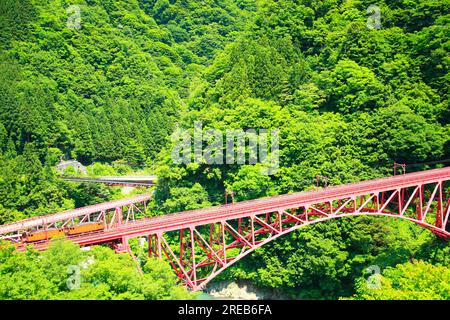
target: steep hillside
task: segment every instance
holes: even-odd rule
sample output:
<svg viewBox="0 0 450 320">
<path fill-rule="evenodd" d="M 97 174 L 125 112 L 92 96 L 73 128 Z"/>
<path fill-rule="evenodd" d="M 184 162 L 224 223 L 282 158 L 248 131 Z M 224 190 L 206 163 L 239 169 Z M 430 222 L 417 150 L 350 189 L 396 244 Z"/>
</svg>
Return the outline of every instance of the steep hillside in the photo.
<svg viewBox="0 0 450 320">
<path fill-rule="evenodd" d="M 111 199 L 115 192 L 103 187 L 67 184 L 60 180 L 52 167 L 63 156 L 76 158 L 85 164 L 103 162 L 112 166 L 125 165 L 132 169 L 154 168 L 160 181 L 151 208 L 152 216 L 224 203 L 224 190 L 232 190 L 237 201 L 315 188 L 320 175 L 320 187 L 391 175 L 393 162 L 407 163 L 407 170 L 412 171 L 441 166 L 450 160 L 449 56 L 450 2 L 438 0 L 381 0 L 375 5 L 370 0 L 120 0 L 89 0 L 72 2 L 64 0 L 1 0 L 0 9 L 0 223 Z M 384 219 L 355 218 L 321 224 L 289 235 L 262 248 L 222 274 L 223 279 L 241 279 L 300 298 L 360 298 L 407 297 L 408 286 L 415 276 L 438 271 L 448 278 L 450 245 L 428 232 L 412 225 Z M 193 132 L 195 121 L 201 121 L 204 129 L 270 129 L 279 131 L 279 162 L 276 172 L 266 175 L 264 164 L 251 165 L 194 163 L 175 164 L 172 153 L 175 142 L 169 138 L 176 128 Z M 361 286 L 363 270 L 372 265 L 380 267 L 388 287 L 378 293 L 368 292 Z M 412 296 L 418 296 L 423 288 L 430 287 L 429 297 L 449 300 L 448 293 L 435 288 L 441 277 L 434 277 L 428 282 L 421 282 Z M 146 288 L 138 286 L 139 297 L 145 296 Z M 402 273 L 408 274 L 404 283 L 400 281 Z M 215 150 L 226 150 L 221 144 Z"/>
</svg>

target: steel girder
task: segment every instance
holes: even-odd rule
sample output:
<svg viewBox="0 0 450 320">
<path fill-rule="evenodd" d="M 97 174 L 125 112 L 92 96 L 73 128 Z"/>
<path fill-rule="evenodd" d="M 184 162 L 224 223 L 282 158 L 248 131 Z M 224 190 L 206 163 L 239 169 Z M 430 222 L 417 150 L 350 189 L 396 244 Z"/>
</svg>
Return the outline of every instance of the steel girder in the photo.
<svg viewBox="0 0 450 320">
<path fill-rule="evenodd" d="M 68 239 L 83 246 L 107 243 L 113 244 L 117 252 L 130 252 L 129 239 L 137 237 L 147 237 L 148 255 L 168 260 L 178 276 L 184 284 L 193 290 L 199 290 L 225 269 L 263 245 L 285 234 L 306 226 L 332 219 L 362 215 L 394 217 L 410 221 L 430 230 L 440 237 L 450 240 L 450 200 L 449 195 L 450 167 L 420 172 L 309 191 L 284 195 L 189 211 L 146 219 L 112 224 L 109 229 L 98 233 L 73 236 Z M 37 250 L 46 249 L 48 242 L 34 245 Z"/>
<path fill-rule="evenodd" d="M 424 185 L 419 185 L 380 192 L 370 192 L 361 195 L 334 199 L 334 200 L 307 205 L 301 205 L 287 208 L 282 206 L 278 209 L 265 212 L 251 213 L 247 216 L 235 219 L 225 219 L 212 223 L 185 228 L 181 228 L 177 231 L 159 232 L 148 236 L 148 250 L 149 256 L 164 258 L 168 260 L 178 276 L 184 284 L 193 290 L 199 290 L 224 270 L 261 246 L 285 234 L 306 226 L 332 219 L 360 215 L 393 217 L 408 220 L 430 230 L 440 237 L 450 239 L 450 200 L 448 192 L 444 195 L 444 180 Z M 174 244 L 174 232 L 178 232 L 178 243 Z"/>
</svg>

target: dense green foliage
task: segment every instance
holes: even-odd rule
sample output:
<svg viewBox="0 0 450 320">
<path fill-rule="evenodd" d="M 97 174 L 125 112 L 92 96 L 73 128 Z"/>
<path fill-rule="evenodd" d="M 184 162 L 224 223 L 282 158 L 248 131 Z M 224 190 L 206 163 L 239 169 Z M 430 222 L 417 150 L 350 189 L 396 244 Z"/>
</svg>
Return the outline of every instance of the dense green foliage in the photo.
<svg viewBox="0 0 450 320">
<path fill-rule="evenodd" d="M 367 290 L 367 286 L 364 279 L 357 282 L 357 293 L 352 299 L 387 300 L 450 300 L 450 269 L 442 266 L 435 266 L 421 261 L 418 262 L 408 263 L 397 265 L 396 268 L 388 268 L 384 271 L 379 280 L 380 284 L 379 288 L 372 290 Z"/>
<path fill-rule="evenodd" d="M 93 248 L 89 251 L 81 251 L 77 245 L 67 241 L 55 241 L 50 248 L 41 254 L 32 250 L 23 253 L 13 252 L 13 247 L 2 248 L 0 252 L 0 299 L 28 300 L 41 299 L 87 299 L 91 300 L 132 299 L 160 299 L 188 299 L 192 296 L 186 289 L 178 285 L 176 276 L 171 270 L 169 265 L 157 259 L 149 259 L 145 262 L 141 274 L 137 269 L 135 263 L 129 255 L 117 255 L 111 249 L 98 246 Z"/>
<path fill-rule="evenodd" d="M 2 29 L 11 31 L 2 33 L 0 45 L 2 49 L 1 68 L 0 120 L 16 150 L 22 152 L 27 144 L 32 144 L 44 155 L 48 147 L 58 148 L 65 154 L 74 156 L 83 162 L 95 160 L 109 161 L 123 159 L 133 165 L 143 165 L 147 158 L 152 158 L 161 147 L 162 142 L 171 130 L 174 120 L 183 108 L 181 98 L 187 95 L 187 88 L 192 77 L 208 63 L 208 58 L 232 38 L 230 34 L 239 26 L 240 9 L 232 3 L 221 5 L 213 3 L 208 8 L 192 3 L 181 10 L 170 7 L 168 1 L 129 1 L 125 2 L 109 1 L 78 1 L 74 3 L 59 0 L 42 2 L 29 0 L 13 1 L 2 1 Z M 77 5 L 80 11 L 80 29 L 65 27 L 74 14 L 65 10 L 70 5 Z M 22 20 L 27 31 L 16 30 L 16 19 Z M 157 22 L 167 20 L 169 15 L 174 18 L 166 25 Z M 187 23 L 174 25 L 176 21 L 185 19 Z M 200 10 L 203 14 L 201 19 L 195 19 Z M 23 10 L 20 6 L 27 6 L 29 10 Z"/>
<path fill-rule="evenodd" d="M 233 34 L 242 27 L 246 10 L 253 10 L 253 5 L 238 4 L 228 1 L 222 3 L 210 2 L 206 5 L 196 4 L 171 4 L 167 1 L 79 1 L 74 2 L 62 1 L 5 0 L 0 3 L 0 157 L 0 194 L 7 195 L 0 205 L 0 216 L 30 216 L 73 207 L 73 195 L 56 178 L 50 167 L 62 156 L 75 157 L 83 163 L 121 161 L 131 167 L 154 166 L 154 159 L 174 125 L 174 121 L 186 107 L 183 100 L 189 93 L 189 85 L 209 63 L 212 56 L 234 38 Z M 70 5 L 77 5 L 80 12 L 80 28 L 69 28 L 75 17 L 75 10 L 68 10 Z M 0 222 L 10 222 L 12 218 L 2 218 Z"/>
<path fill-rule="evenodd" d="M 327 176 L 330 184 L 334 185 L 389 175 L 393 162 L 420 163 L 449 158 L 448 94 L 448 61 L 443 53 L 448 51 L 448 2 L 422 1 L 416 4 L 404 1 L 401 5 L 380 3 L 383 27 L 379 30 L 368 30 L 366 8 L 372 3 L 361 1 L 344 2 L 338 1 L 261 1 L 252 23 L 205 69 L 203 81 L 195 86 L 187 101 L 190 108 L 181 120 L 182 127 L 193 130 L 193 121 L 202 121 L 204 128 L 276 128 L 280 130 L 280 168 L 273 177 L 262 174 L 259 166 L 217 165 L 200 164 L 174 165 L 170 156 L 171 145 L 161 152 L 158 174 L 160 184 L 156 193 L 155 209 L 165 212 L 205 206 L 209 203 L 223 203 L 224 189 L 233 190 L 237 201 L 313 188 L 315 175 Z M 304 298 L 334 298 L 351 295 L 355 288 L 355 281 L 368 266 L 376 265 L 382 269 L 400 263 L 405 263 L 417 256 L 446 268 L 450 265 L 448 244 L 416 226 L 389 220 L 355 218 L 342 221 L 332 221 L 301 230 L 265 246 L 224 273 L 222 279 L 250 280 L 260 286 L 281 289 L 293 297 Z M 409 170 L 423 169 L 427 166 L 410 166 Z M 428 14 L 426 19 L 420 12 L 426 9 Z M 188 189 L 194 197 L 187 197 Z"/>
<path fill-rule="evenodd" d="M 211 196 L 224 187 L 234 187 L 238 198 L 242 200 L 268 194 L 300 190 L 312 185 L 311 180 L 318 174 L 328 176 L 331 184 L 367 179 L 389 174 L 393 162 L 418 163 L 445 158 L 449 156 L 448 95 L 447 62 L 442 52 L 446 52 L 447 10 L 449 6 L 446 2 L 423 1 L 415 7 L 407 1 L 404 6 L 380 5 L 383 15 L 383 29 L 371 30 L 366 27 L 366 12 L 369 2 L 314 1 L 314 5 L 307 2 L 298 4 L 294 1 L 261 1 L 253 20 L 234 42 L 227 46 L 204 72 L 204 81 L 193 89 L 188 101 L 190 109 L 181 120 L 184 127 L 192 129 L 194 120 L 202 120 L 205 128 L 278 128 L 280 132 L 280 171 L 269 179 L 257 176 L 254 169 L 243 166 L 214 166 L 208 165 L 173 167 L 169 154 L 170 145 L 160 158 L 170 169 L 160 166 L 160 182 L 166 182 L 160 193 L 161 202 L 170 197 L 170 185 L 189 187 L 200 180 Z M 419 11 L 430 7 L 430 16 L 411 31 L 410 22 L 394 18 L 407 16 Z M 426 37 L 442 38 L 425 51 L 423 42 Z M 244 185 L 261 189 L 257 191 L 240 190 Z M 431 66 L 444 71 L 429 72 Z M 257 183 L 247 183 L 256 178 Z"/>
<path fill-rule="evenodd" d="M 63 183 L 52 168 L 61 156 L 74 157 L 87 165 L 94 163 L 91 174 L 99 175 L 146 168 L 157 173 L 159 182 L 152 209 L 156 215 L 224 203 L 224 189 L 233 190 L 238 201 L 314 188 L 316 175 L 328 176 L 328 184 L 334 185 L 390 175 L 393 161 L 412 163 L 432 162 L 450 158 L 449 62 L 449 2 L 440 0 L 398 1 L 382 0 L 377 3 L 381 14 L 381 28 L 368 28 L 370 1 L 318 0 L 222 0 L 129 0 L 125 1 L 3 0 L 0 4 L 0 210 L 0 223 L 98 202 L 115 197 L 115 191 L 101 187 Z M 400 280 L 402 274 L 445 273 L 450 265 L 448 244 L 416 226 L 390 220 L 355 218 L 324 223 L 296 232 L 265 246 L 230 269 L 222 276 L 249 280 L 265 287 L 280 288 L 296 298 L 333 298 L 355 296 L 361 298 L 402 297 L 411 287 Z M 204 129 L 253 128 L 274 128 L 280 131 L 280 166 L 274 175 L 263 175 L 260 165 L 214 165 L 202 164 L 176 165 L 171 158 L 173 143 L 168 137 L 177 126 L 192 130 L 194 121 L 202 121 Z M 383 291 L 367 293 L 358 279 L 368 265 L 377 265 L 383 270 Z M 46 279 L 29 297 L 75 297 L 73 293 L 60 293 Z M 88 286 L 79 297 L 99 295 L 125 299 L 124 291 L 112 289 L 94 289 Z M 80 29 L 66 26 L 75 12 L 66 10 L 72 4 L 80 8 Z M 441 292 L 432 289 L 427 297 L 448 299 L 448 288 Z M 422 282 L 416 296 L 427 286 L 437 286 L 440 277 Z M 146 288 L 138 286 L 129 294 L 147 298 Z M 37 259 L 35 254 L 13 255 L 9 259 Z M 407 170 L 426 169 L 430 166 L 413 166 Z M 408 264 L 414 258 L 425 262 Z"/>
</svg>

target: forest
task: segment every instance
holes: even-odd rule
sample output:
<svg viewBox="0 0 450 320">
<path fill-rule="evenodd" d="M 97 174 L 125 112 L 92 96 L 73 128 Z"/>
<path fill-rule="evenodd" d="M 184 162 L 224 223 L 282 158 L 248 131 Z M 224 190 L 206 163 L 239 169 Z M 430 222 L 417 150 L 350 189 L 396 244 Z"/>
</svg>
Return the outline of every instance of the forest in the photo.
<svg viewBox="0 0 450 320">
<path fill-rule="evenodd" d="M 315 188 L 317 175 L 327 177 L 327 185 L 336 185 L 392 175 L 393 162 L 406 163 L 408 172 L 440 167 L 450 160 L 449 63 L 450 1 L 432 0 L 204 0 L 1 0 L 0 9 L 0 224 L 118 198 L 117 190 L 99 185 L 65 183 L 54 167 L 62 157 L 116 173 L 144 170 L 158 175 L 158 183 L 148 214 L 152 216 L 223 204 L 225 190 L 233 190 L 236 202 Z M 310 226 L 292 233 L 261 248 L 221 274 L 217 281 L 235 279 L 275 291 L 294 299 L 450 299 L 450 244 L 426 230 L 407 222 L 377 217 L 352 217 Z M 110 248 L 96 247 L 85 253 L 74 245 L 62 240 L 43 253 L 32 251 L 16 253 L 8 244 L 0 250 L 0 299 L 187 299 L 196 297 L 180 285 L 167 263 L 150 259 L 141 260 L 142 273 L 137 272 L 132 258 L 115 255 Z M 273 175 L 261 174 L 260 165 L 175 164 L 170 156 L 174 145 L 171 135 L 177 127 L 192 131 L 195 121 L 202 121 L 204 129 L 275 128 L 279 130 L 279 170 Z M 80 268 L 85 281 L 77 291 L 66 289 L 67 266 L 85 264 L 90 258 L 95 262 Z M 374 265 L 381 269 L 381 290 L 367 290 L 365 269 Z"/>
</svg>

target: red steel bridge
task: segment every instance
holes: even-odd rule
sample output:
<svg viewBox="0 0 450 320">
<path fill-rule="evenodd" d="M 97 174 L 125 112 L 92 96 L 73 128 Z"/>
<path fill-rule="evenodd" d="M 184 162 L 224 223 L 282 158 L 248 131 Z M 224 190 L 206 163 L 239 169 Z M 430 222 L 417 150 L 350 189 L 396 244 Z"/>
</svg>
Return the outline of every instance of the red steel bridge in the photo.
<svg viewBox="0 0 450 320">
<path fill-rule="evenodd" d="M 135 215 L 143 212 L 150 195 L 146 194 L 127 199 L 113 201 L 50 215 L 38 217 L 0 226 L 0 236 L 16 243 L 20 250 L 26 243 L 24 234 L 47 233 L 65 228 L 83 228 L 93 223 L 102 226 L 100 230 L 83 232 L 66 237 L 81 246 L 104 244 L 111 245 L 118 252 L 131 252 L 129 242 L 133 238 L 144 238 L 148 244 L 144 244 L 149 256 L 168 260 L 182 282 L 193 290 L 199 290 L 225 269 L 259 247 L 283 235 L 308 225 L 336 218 L 364 215 L 383 216 L 408 220 L 430 230 L 438 236 L 450 240 L 450 167 L 412 173 L 309 191 L 289 194 L 182 212 L 151 218 L 136 219 Z M 43 250 L 48 246 L 49 236 L 44 240 L 31 242 L 36 249 Z"/>
</svg>

